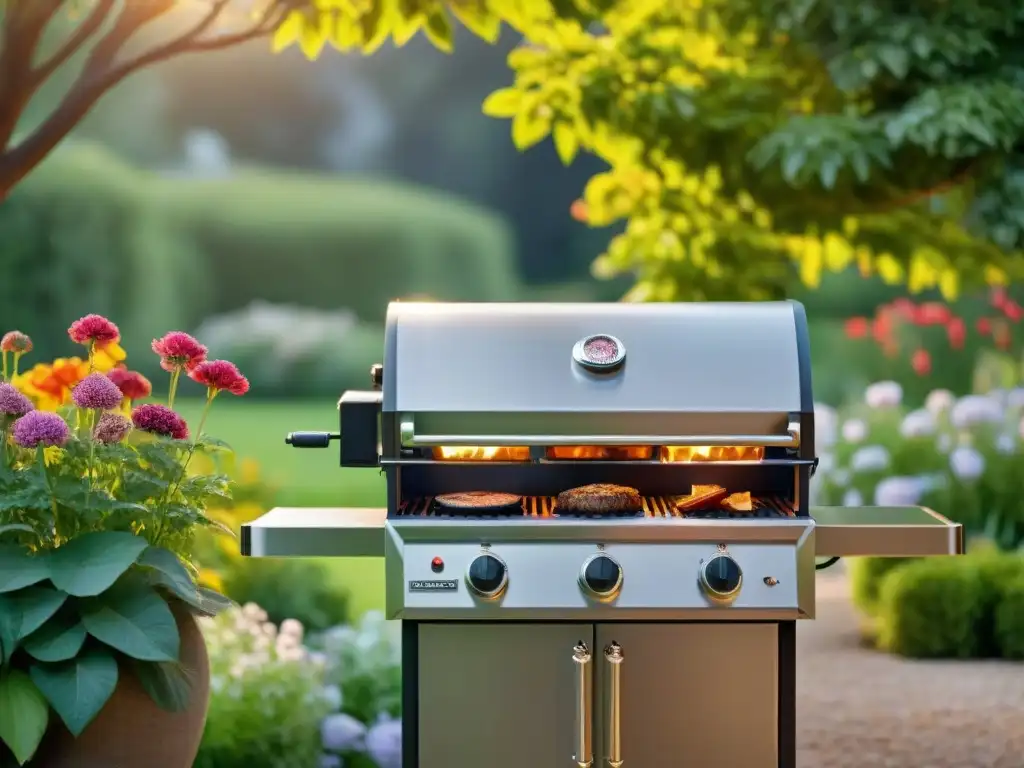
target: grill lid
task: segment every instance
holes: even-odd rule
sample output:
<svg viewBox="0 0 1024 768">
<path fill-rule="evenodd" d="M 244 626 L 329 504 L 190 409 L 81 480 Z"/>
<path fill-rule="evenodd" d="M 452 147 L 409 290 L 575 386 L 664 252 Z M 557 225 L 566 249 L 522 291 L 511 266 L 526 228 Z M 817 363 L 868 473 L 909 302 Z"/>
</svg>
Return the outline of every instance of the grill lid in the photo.
<svg viewBox="0 0 1024 768">
<path fill-rule="evenodd" d="M 558 422 L 593 415 L 592 433 L 613 440 L 617 434 L 785 434 L 790 414 L 812 409 L 806 344 L 797 341 L 806 328 L 802 306 L 794 302 L 641 304 L 457 304 L 393 302 L 388 309 L 383 409 L 415 421 L 416 431 L 452 435 L 477 431 L 485 414 L 493 424 L 492 434 L 581 433 Z"/>
</svg>

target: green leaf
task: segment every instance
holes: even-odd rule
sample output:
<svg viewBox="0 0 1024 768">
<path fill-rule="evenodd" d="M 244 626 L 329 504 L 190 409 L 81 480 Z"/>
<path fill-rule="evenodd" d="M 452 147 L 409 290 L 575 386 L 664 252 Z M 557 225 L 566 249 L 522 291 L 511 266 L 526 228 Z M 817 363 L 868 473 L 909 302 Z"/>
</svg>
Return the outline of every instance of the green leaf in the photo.
<svg viewBox="0 0 1024 768">
<path fill-rule="evenodd" d="M 49 577 L 48 558 L 46 554 L 35 555 L 24 548 L 14 545 L 0 545 L 0 594 L 20 589 L 37 583 Z"/>
<path fill-rule="evenodd" d="M 843 160 L 842 156 L 837 152 L 833 152 L 826 156 L 820 165 L 819 173 L 822 185 L 827 189 L 832 189 L 835 185 L 840 167 L 841 167 Z"/>
<path fill-rule="evenodd" d="M 0 595 L 0 643 L 3 647 L 5 659 L 9 660 L 18 646 L 21 640 L 37 630 L 53 616 L 66 601 L 67 595 L 48 586 L 31 586 L 17 592 Z"/>
<path fill-rule="evenodd" d="M 882 64 L 896 77 L 901 80 L 907 75 L 909 66 L 909 55 L 905 48 L 895 45 L 884 45 L 878 52 L 878 57 Z"/>
<path fill-rule="evenodd" d="M 570 126 L 563 122 L 559 122 L 554 126 L 553 133 L 553 138 L 557 154 L 564 165 L 570 165 L 578 152 L 579 146 L 577 135 Z"/>
<path fill-rule="evenodd" d="M 193 608 L 200 609 L 203 604 L 203 599 L 196 584 L 182 561 L 172 552 L 163 548 L 150 546 L 139 559 L 138 564 L 146 569 L 147 577 L 151 584 L 165 588 L 172 594 Z"/>
<path fill-rule="evenodd" d="M 786 155 L 783 164 L 783 175 L 786 181 L 791 183 L 797 180 L 806 161 L 807 157 L 806 152 L 802 149 L 797 148 L 791 151 Z"/>
<path fill-rule="evenodd" d="M 34 529 L 30 526 L 23 524 L 16 523 L 14 524 L 9 524 L 0 526 L 0 536 L 6 533 L 15 531 L 20 532 L 34 533 Z"/>
<path fill-rule="evenodd" d="M 512 120 L 512 139 L 515 146 L 518 150 L 523 151 L 543 140 L 548 134 L 550 127 L 550 119 L 539 116 L 536 110 L 519 111 Z"/>
<path fill-rule="evenodd" d="M 79 736 L 106 704 L 115 691 L 118 680 L 118 664 L 112 653 L 105 648 L 92 648 L 80 657 L 57 664 L 35 664 L 30 669 L 31 679 L 74 736 Z"/>
<path fill-rule="evenodd" d="M 211 437 L 207 435 L 203 435 L 202 440 L 196 446 L 197 450 L 213 453 L 216 452 L 234 452 L 233 448 L 227 442 Z"/>
<path fill-rule="evenodd" d="M 487 0 L 452 0 L 449 5 L 454 16 L 472 32 L 482 39 L 491 44 L 496 43 L 499 38 L 501 29 L 501 19 L 489 10 Z"/>
<path fill-rule="evenodd" d="M 76 656 L 82 648 L 87 634 L 84 626 L 76 614 L 69 611 L 59 611 L 53 618 L 27 637 L 22 644 L 25 651 L 38 661 L 49 662 L 59 662 L 68 660 Z"/>
<path fill-rule="evenodd" d="M 199 591 L 201 602 L 198 612 L 201 615 L 212 617 L 217 615 L 223 611 L 232 607 L 236 604 L 227 597 L 215 591 L 205 587 L 200 587 Z"/>
<path fill-rule="evenodd" d="M 89 634 L 102 642 L 132 658 L 144 661 L 178 661 L 180 649 L 180 637 L 174 617 L 167 603 L 155 589 L 147 584 L 126 579 L 99 596 L 83 602 L 81 616 L 84 625 Z"/>
<path fill-rule="evenodd" d="M 485 98 L 482 107 L 483 114 L 497 118 L 507 118 L 514 117 L 518 112 L 522 103 L 522 93 L 514 88 L 504 88 L 495 91 Z"/>
<path fill-rule="evenodd" d="M 428 14 L 424 30 L 427 37 L 434 46 L 443 51 L 450 53 L 453 47 L 453 29 L 449 18 L 443 7 L 437 6 Z"/>
<path fill-rule="evenodd" d="M 160 708 L 169 712 L 181 712 L 186 710 L 190 704 L 193 687 L 193 680 L 188 671 L 179 663 L 170 663 L 136 662 L 133 666 L 133 670 L 144 689 Z"/>
<path fill-rule="evenodd" d="M 50 578 L 58 588 L 76 597 L 89 597 L 98 595 L 108 589 L 136 560 L 148 545 L 144 539 L 131 533 L 122 531 L 106 531 L 86 534 L 53 551 L 49 562 Z"/>
<path fill-rule="evenodd" d="M 0 739 L 12 752 L 19 765 L 23 765 L 33 757 L 46 731 L 49 719 L 49 708 L 43 695 L 30 677 L 20 670 L 11 670 L 0 676 Z"/>
</svg>

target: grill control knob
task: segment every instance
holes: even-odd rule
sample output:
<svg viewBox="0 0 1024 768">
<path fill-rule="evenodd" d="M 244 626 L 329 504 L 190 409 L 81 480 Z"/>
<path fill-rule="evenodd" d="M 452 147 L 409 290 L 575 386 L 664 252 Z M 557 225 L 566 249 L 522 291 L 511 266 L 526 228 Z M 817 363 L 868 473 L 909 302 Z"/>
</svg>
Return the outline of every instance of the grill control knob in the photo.
<svg viewBox="0 0 1024 768">
<path fill-rule="evenodd" d="M 603 553 L 594 555 L 587 559 L 580 572 L 579 581 L 580 585 L 585 592 L 599 599 L 609 599 L 618 594 L 623 581 L 623 574 L 621 566 L 611 557 Z"/>
<path fill-rule="evenodd" d="M 490 553 L 485 553 L 480 555 L 472 561 L 468 569 L 466 579 L 470 590 L 482 598 L 491 599 L 499 597 L 504 591 L 508 582 L 507 566 L 501 559 Z"/>
<path fill-rule="evenodd" d="M 739 566 L 733 558 L 726 554 L 719 554 L 710 558 L 703 564 L 700 574 L 700 582 L 706 593 L 713 599 L 728 599 L 734 597 L 739 591 L 742 585 L 742 572 Z"/>
</svg>

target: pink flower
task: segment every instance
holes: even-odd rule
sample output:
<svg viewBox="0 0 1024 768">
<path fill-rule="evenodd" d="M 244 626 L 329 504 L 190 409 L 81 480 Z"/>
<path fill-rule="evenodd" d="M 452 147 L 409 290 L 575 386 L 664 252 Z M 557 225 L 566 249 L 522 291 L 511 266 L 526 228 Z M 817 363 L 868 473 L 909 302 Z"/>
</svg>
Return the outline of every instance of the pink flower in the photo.
<svg viewBox="0 0 1024 768">
<path fill-rule="evenodd" d="M 236 395 L 244 395 L 249 389 L 249 382 L 232 362 L 221 360 L 213 360 L 200 363 L 188 373 L 190 378 L 216 392 L 227 391 Z"/>
<path fill-rule="evenodd" d="M 153 340 L 151 347 L 153 351 L 161 357 L 161 367 L 165 370 L 171 372 L 182 369 L 190 370 L 200 363 L 205 360 L 208 352 L 207 348 L 190 335 L 180 331 L 173 331 L 164 335 L 161 339 Z"/>
<path fill-rule="evenodd" d="M 168 407 L 157 404 L 145 404 L 135 408 L 132 412 L 132 421 L 137 428 L 143 431 L 168 437 L 178 440 L 186 440 L 189 435 L 188 427 L 184 419 Z"/>
<path fill-rule="evenodd" d="M 119 442 L 124 439 L 132 428 L 132 421 L 117 413 L 108 412 L 101 415 L 93 431 L 93 437 L 98 443 L 111 444 Z"/>
<path fill-rule="evenodd" d="M 19 354 L 29 353 L 33 348 L 32 342 L 29 336 L 20 331 L 15 330 L 5 333 L 0 341 L 0 351 L 5 352 L 13 352 Z"/>
<path fill-rule="evenodd" d="M 105 375 L 100 373 L 94 373 L 87 376 L 72 389 L 72 401 L 80 408 L 103 410 L 113 409 L 119 406 L 123 397 L 121 391 L 113 381 Z"/>
<path fill-rule="evenodd" d="M 22 416 L 35 409 L 32 402 L 22 393 L 12 385 L 8 383 L 0 383 L 0 416 Z"/>
<path fill-rule="evenodd" d="M 58 414 L 51 412 L 33 411 L 24 415 L 14 423 L 12 432 L 14 440 L 17 444 L 25 448 L 36 448 L 40 446 L 62 446 L 67 443 L 71 436 L 70 430 L 66 422 Z"/>
<path fill-rule="evenodd" d="M 123 396 L 131 401 L 142 399 L 149 396 L 152 392 L 152 386 L 149 380 L 140 373 L 119 367 L 110 371 L 107 376 L 118 388 Z"/>
<path fill-rule="evenodd" d="M 76 343 L 86 345 L 92 344 L 101 347 L 120 339 L 120 333 L 118 327 L 105 317 L 95 314 L 89 314 L 72 323 L 68 330 L 69 337 Z"/>
</svg>

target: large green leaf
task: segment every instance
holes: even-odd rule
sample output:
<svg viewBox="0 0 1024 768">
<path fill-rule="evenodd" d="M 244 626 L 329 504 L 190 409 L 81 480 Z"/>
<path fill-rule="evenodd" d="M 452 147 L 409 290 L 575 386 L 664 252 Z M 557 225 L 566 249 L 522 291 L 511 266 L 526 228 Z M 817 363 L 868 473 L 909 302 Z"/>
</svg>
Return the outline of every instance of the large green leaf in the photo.
<svg viewBox="0 0 1024 768">
<path fill-rule="evenodd" d="M 83 646 L 87 633 L 77 614 L 70 610 L 60 611 L 50 620 L 26 638 L 22 644 L 25 651 L 35 659 L 45 662 L 56 662 L 65 661 L 76 656 Z"/>
<path fill-rule="evenodd" d="M 115 531 L 106 531 L 86 534 L 53 551 L 49 565 L 49 576 L 56 586 L 71 595 L 78 597 L 90 597 L 98 595 L 111 587 L 120 576 L 128 570 L 148 545 L 144 539 L 129 532 Z"/>
<path fill-rule="evenodd" d="M 48 562 L 49 558 L 45 555 L 33 555 L 23 548 L 15 545 L 0 545 L 0 593 L 6 593 L 36 584 L 45 579 L 49 576 Z"/>
<path fill-rule="evenodd" d="M 132 658 L 143 661 L 172 662 L 179 660 L 180 638 L 174 617 L 165 599 L 150 585 L 126 579 L 98 597 L 84 601 L 81 610 L 82 621 L 88 633 L 100 641 Z"/>
<path fill-rule="evenodd" d="M 0 643 L 3 647 L 5 661 L 9 660 L 21 640 L 35 631 L 54 615 L 67 599 L 67 595 L 48 586 L 31 586 L 16 592 L 0 595 Z"/>
<path fill-rule="evenodd" d="M 182 600 L 194 607 L 198 607 L 200 600 L 197 586 L 183 563 L 173 552 L 161 547 L 149 546 L 138 559 L 138 564 L 146 569 L 146 573 L 151 583 L 163 587 Z"/>
<path fill-rule="evenodd" d="M 170 663 L 136 662 L 132 668 L 143 687 L 156 704 L 163 710 L 171 712 L 181 712 L 187 709 L 190 703 L 193 686 L 193 681 L 188 671 L 179 663 Z"/>
<path fill-rule="evenodd" d="M 30 677 L 20 670 L 12 670 L 0 676 L 0 739 L 10 750 L 20 765 L 24 765 L 35 753 L 45 733 L 49 718 L 49 708 L 43 695 Z"/>
<path fill-rule="evenodd" d="M 118 667 L 117 662 L 110 650 L 100 647 L 93 648 L 73 660 L 56 664 L 34 664 L 30 670 L 31 679 L 64 722 L 73 735 L 78 736 L 97 715 L 113 694 L 118 682 Z"/>
</svg>

